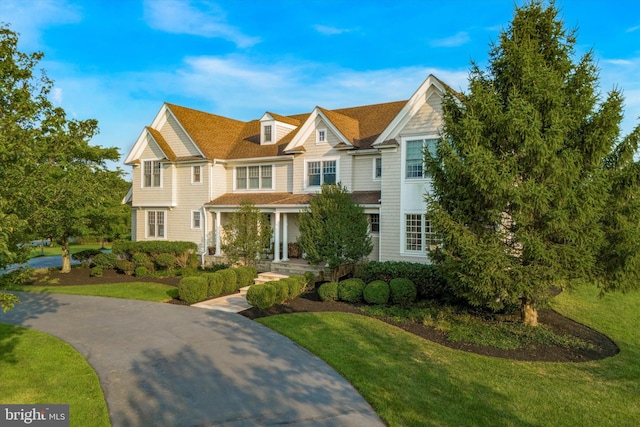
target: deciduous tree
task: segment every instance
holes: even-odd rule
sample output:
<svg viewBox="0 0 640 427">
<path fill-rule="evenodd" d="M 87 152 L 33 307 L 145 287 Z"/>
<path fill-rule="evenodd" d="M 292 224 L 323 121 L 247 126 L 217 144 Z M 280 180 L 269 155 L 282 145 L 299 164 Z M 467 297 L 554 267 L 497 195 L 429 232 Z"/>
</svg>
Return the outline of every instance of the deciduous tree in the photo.
<svg viewBox="0 0 640 427">
<path fill-rule="evenodd" d="M 623 104 L 622 92 L 615 88 L 602 98 L 598 92 L 598 75 L 591 51 L 574 61 L 575 31 L 566 30 L 553 3 L 547 6 L 537 0 L 517 8 L 512 22 L 490 51 L 488 68 L 483 71 L 474 63 L 470 72 L 468 93 L 457 96 L 448 94 L 443 105 L 444 127 L 436 155 L 425 154 L 426 169 L 433 180 L 433 193 L 427 197 L 429 216 L 442 238 L 442 246 L 431 254 L 455 292 L 473 304 L 499 310 L 519 305 L 524 323 L 537 325 L 537 309 L 549 300 L 551 287 L 564 285 L 578 279 L 600 281 L 603 290 L 628 289 L 638 284 L 640 262 L 637 243 L 640 236 L 639 186 L 640 168 L 633 160 L 640 134 L 638 129 L 627 138 L 619 138 Z"/>
<path fill-rule="evenodd" d="M 260 255 L 269 245 L 272 233 L 272 228 L 266 215 L 264 214 L 250 202 L 242 202 L 237 210 L 230 214 L 228 223 L 223 228 L 224 232 L 221 243 L 221 248 L 232 263 L 236 263 L 242 259 L 243 265 L 255 265 Z"/>
</svg>

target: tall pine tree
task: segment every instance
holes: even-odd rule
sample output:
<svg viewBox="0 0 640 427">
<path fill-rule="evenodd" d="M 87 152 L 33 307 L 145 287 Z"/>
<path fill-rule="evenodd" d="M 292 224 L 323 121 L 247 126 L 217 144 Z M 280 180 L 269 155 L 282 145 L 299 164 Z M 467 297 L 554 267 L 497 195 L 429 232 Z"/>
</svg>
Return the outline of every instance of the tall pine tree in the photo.
<svg viewBox="0 0 640 427">
<path fill-rule="evenodd" d="M 455 97 L 448 94 L 443 105 L 444 127 L 436 156 L 426 155 L 426 169 L 433 179 L 433 193 L 427 196 L 428 214 L 442 237 L 442 246 L 431 254 L 455 292 L 475 305 L 500 310 L 518 304 L 525 324 L 537 326 L 537 308 L 548 302 L 551 287 L 567 284 L 576 279 L 600 281 L 603 290 L 633 288 L 640 276 L 640 261 L 636 244 L 639 237 L 639 167 L 633 160 L 640 134 L 640 127 L 626 139 L 619 138 L 623 99 L 619 90 L 614 89 L 602 100 L 598 92 L 598 76 L 591 51 L 574 62 L 575 31 L 566 31 L 553 2 L 547 7 L 542 2 L 533 1 L 516 10 L 513 20 L 490 50 L 488 67 L 484 72 L 474 63 L 470 72 L 468 93 Z"/>
</svg>

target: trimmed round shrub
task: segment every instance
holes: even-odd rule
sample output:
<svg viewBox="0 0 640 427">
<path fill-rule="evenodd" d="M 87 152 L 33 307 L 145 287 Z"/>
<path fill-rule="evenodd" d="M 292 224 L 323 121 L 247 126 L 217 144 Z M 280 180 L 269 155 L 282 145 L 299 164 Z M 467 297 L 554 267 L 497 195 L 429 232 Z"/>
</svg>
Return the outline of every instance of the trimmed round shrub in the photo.
<svg viewBox="0 0 640 427">
<path fill-rule="evenodd" d="M 116 261 L 116 268 L 120 271 L 127 275 L 131 275 L 134 273 L 135 267 L 133 263 L 133 262 L 123 259 Z"/>
<path fill-rule="evenodd" d="M 285 279 L 289 286 L 289 298 L 292 299 L 297 297 L 302 294 L 306 286 L 306 280 L 304 276 L 298 275 L 293 275 L 286 279 Z"/>
<path fill-rule="evenodd" d="M 277 281 L 271 282 L 276 290 L 276 294 L 275 303 L 277 304 L 281 304 L 289 299 L 289 284 L 286 282 L 290 279 L 281 279 Z"/>
<path fill-rule="evenodd" d="M 91 272 L 90 275 L 92 277 L 102 277 L 103 275 L 103 268 L 99 266 L 95 266 L 91 268 Z"/>
<path fill-rule="evenodd" d="M 363 291 L 363 298 L 365 302 L 369 304 L 382 305 L 387 304 L 390 294 L 390 290 L 389 285 L 385 282 L 380 280 L 376 280 L 371 282 L 366 285 Z"/>
<path fill-rule="evenodd" d="M 239 267 L 234 269 L 237 275 L 238 279 L 238 289 L 252 284 L 257 274 L 254 274 L 254 270 L 249 267 Z"/>
<path fill-rule="evenodd" d="M 326 282 L 321 285 L 318 289 L 318 295 L 322 301 L 336 301 L 338 298 L 338 282 Z"/>
<path fill-rule="evenodd" d="M 115 268 L 118 260 L 117 255 L 110 253 L 101 253 L 94 256 L 92 260 L 92 265 L 95 267 L 99 267 L 103 269 L 111 269 Z"/>
<path fill-rule="evenodd" d="M 132 255 L 132 260 L 136 269 L 139 267 L 145 267 L 149 272 L 154 270 L 153 269 L 154 265 L 150 258 L 148 254 L 142 253 L 136 253 Z"/>
<path fill-rule="evenodd" d="M 396 278 L 391 280 L 389 284 L 390 290 L 390 296 L 392 304 L 403 305 L 408 305 L 415 301 L 417 295 L 417 291 L 416 287 L 412 281 L 408 279 L 404 278 Z"/>
<path fill-rule="evenodd" d="M 206 278 L 208 283 L 207 297 L 212 298 L 219 296 L 222 292 L 223 288 L 223 280 L 224 282 L 223 276 L 217 273 L 206 273 L 201 276 Z"/>
<path fill-rule="evenodd" d="M 202 276 L 189 276 L 181 279 L 178 286 L 179 294 L 179 298 L 183 301 L 189 304 L 193 304 L 197 302 L 205 300 L 207 297 L 208 282 L 206 278 Z"/>
<path fill-rule="evenodd" d="M 175 255 L 168 253 L 162 253 L 155 256 L 154 262 L 158 269 L 163 270 L 172 270 L 176 265 L 176 259 Z"/>
<path fill-rule="evenodd" d="M 272 306 L 276 303 L 276 289 L 270 282 L 258 285 L 254 285 L 249 288 L 246 295 L 247 301 L 249 304 L 259 309 L 266 309 Z"/>
<path fill-rule="evenodd" d="M 238 289 L 238 278 L 236 273 L 234 269 L 228 268 L 230 269 L 223 269 L 218 271 L 217 273 L 222 275 L 223 279 L 223 293 L 235 293 Z"/>
<path fill-rule="evenodd" d="M 134 275 L 137 277 L 147 277 L 149 274 L 149 272 L 147 268 L 143 266 L 139 266 L 141 267 L 136 267 L 134 271 Z"/>
<path fill-rule="evenodd" d="M 76 261 L 80 262 L 82 266 L 86 266 L 88 267 L 91 263 L 93 258 L 98 255 L 103 253 L 102 251 L 97 249 L 86 249 L 81 251 L 80 251 L 71 255 L 71 258 Z"/>
<path fill-rule="evenodd" d="M 351 278 L 339 282 L 338 287 L 338 298 L 339 300 L 351 303 L 357 303 L 362 301 L 363 297 L 363 291 L 365 286 L 365 282 L 361 279 L 355 278 Z"/>
</svg>

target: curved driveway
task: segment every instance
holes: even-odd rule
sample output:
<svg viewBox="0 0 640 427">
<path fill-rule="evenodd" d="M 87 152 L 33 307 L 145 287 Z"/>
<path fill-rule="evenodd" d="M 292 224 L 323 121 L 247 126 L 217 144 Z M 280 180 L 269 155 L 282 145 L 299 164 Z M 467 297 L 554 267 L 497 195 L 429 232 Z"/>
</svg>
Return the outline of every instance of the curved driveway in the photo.
<svg viewBox="0 0 640 427">
<path fill-rule="evenodd" d="M 298 426 L 382 426 L 383 424 L 369 405 L 352 386 L 322 361 L 286 338 L 238 314 L 166 304 L 107 298 L 64 295 L 18 293 L 21 301 L 12 311 L 0 315 L 0 321 L 37 329 L 67 341 L 83 355 L 98 373 L 106 399 L 113 426 L 267 426 L 284 424 Z"/>
</svg>

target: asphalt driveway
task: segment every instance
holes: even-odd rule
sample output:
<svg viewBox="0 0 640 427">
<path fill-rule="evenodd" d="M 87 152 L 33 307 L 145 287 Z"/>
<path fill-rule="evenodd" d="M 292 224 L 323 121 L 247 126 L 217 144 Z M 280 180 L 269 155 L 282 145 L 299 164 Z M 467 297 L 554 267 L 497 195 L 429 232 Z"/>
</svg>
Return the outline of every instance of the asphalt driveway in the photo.
<svg viewBox="0 0 640 427">
<path fill-rule="evenodd" d="M 380 426 L 384 425 L 369 405 L 348 382 L 322 361 L 286 338 L 238 314 L 166 304 L 107 298 L 64 295 L 18 293 L 21 301 L 13 311 L 0 315 L 0 321 L 37 329 L 67 341 L 83 355 L 98 373 L 106 399 L 113 426 L 268 426 L 284 424 L 298 426 Z"/>
</svg>

